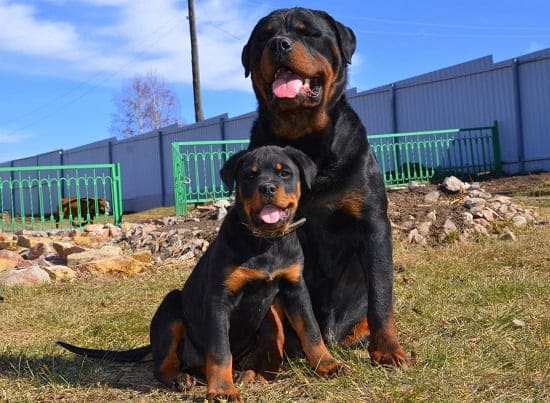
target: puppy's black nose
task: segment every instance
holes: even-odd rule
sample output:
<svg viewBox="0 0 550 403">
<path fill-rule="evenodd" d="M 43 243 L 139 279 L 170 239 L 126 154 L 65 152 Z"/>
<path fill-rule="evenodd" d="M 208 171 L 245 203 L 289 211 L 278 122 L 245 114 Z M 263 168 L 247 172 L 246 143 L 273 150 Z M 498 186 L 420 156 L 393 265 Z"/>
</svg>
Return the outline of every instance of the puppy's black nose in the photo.
<svg viewBox="0 0 550 403">
<path fill-rule="evenodd" d="M 271 183 L 264 183 L 259 185 L 259 192 L 266 196 L 273 196 L 275 193 L 277 189 L 276 185 L 275 185 Z"/>
<path fill-rule="evenodd" d="M 273 54 L 279 56 L 283 56 L 289 53 L 293 48 L 293 42 L 289 38 L 283 37 L 275 37 L 270 40 L 269 47 Z"/>
</svg>

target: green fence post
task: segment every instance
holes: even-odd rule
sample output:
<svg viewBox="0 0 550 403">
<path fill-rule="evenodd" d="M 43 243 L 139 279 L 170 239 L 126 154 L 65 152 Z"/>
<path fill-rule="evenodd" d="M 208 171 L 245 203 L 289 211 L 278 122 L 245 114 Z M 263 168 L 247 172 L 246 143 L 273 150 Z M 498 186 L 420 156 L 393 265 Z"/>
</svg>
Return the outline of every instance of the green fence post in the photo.
<svg viewBox="0 0 550 403">
<path fill-rule="evenodd" d="M 494 155 L 495 171 L 498 176 L 502 175 L 502 164 L 501 157 L 500 142 L 499 135 L 498 122 L 496 119 L 493 123 L 492 130 L 493 152 Z"/>
<path fill-rule="evenodd" d="M 123 208 L 122 201 L 122 197 L 121 174 L 121 168 L 120 163 L 116 163 L 114 167 L 115 171 L 116 183 L 115 190 L 116 188 L 116 195 L 115 202 L 117 205 L 118 213 L 117 211 L 117 216 L 115 219 L 115 225 L 118 225 L 122 223 Z"/>
</svg>

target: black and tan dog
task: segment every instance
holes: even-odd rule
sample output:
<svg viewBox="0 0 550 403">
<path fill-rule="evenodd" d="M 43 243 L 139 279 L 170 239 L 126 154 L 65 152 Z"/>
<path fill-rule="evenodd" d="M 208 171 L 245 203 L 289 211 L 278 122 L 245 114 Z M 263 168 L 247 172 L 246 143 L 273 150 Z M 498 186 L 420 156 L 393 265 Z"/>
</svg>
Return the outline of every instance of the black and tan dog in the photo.
<svg viewBox="0 0 550 403">
<path fill-rule="evenodd" d="M 304 277 L 311 297 L 314 311 L 325 340 L 353 344 L 370 335 L 369 351 L 372 360 L 378 364 L 407 367 L 408 359 L 397 339 L 392 303 L 393 272 L 391 230 L 387 212 L 387 199 L 380 169 L 368 144 L 365 128 L 345 98 L 347 67 L 357 46 L 354 32 L 324 12 L 300 8 L 277 10 L 258 21 L 241 54 L 246 76 L 250 75 L 259 106 L 257 119 L 253 125 L 250 148 L 271 144 L 282 146 L 290 145 L 304 152 L 316 163 L 318 170 L 310 191 L 304 193 L 300 208 L 308 221 L 299 234 L 305 257 Z"/>
<path fill-rule="evenodd" d="M 155 377 L 164 384 L 184 390 L 193 385 L 194 379 L 189 375 L 198 372 L 207 378 L 207 398 L 226 398 L 239 400 L 240 396 L 233 382 L 233 364 L 254 345 L 256 356 L 250 368 L 242 373 L 242 380 L 271 378 L 279 369 L 282 362 L 284 338 L 283 321 L 288 321 L 296 333 L 311 365 L 319 375 L 329 375 L 339 370 L 341 363 L 335 360 L 325 346 L 311 307 L 310 299 L 302 275 L 303 255 L 295 230 L 298 224 L 293 221 L 302 189 L 309 186 L 316 171 L 315 166 L 307 156 L 291 147 L 284 148 L 269 146 L 241 152 L 230 158 L 221 171 L 222 179 L 231 189 L 236 182 L 236 203 L 225 219 L 219 233 L 186 282 L 182 291 L 174 290 L 166 296 L 152 319 L 150 331 L 150 346 L 121 352 L 85 349 L 61 343 L 66 348 L 78 354 L 123 361 L 137 361 L 153 358 Z"/>
<path fill-rule="evenodd" d="M 85 197 L 85 198 L 66 197 L 61 199 L 58 211 L 54 213 L 54 217 L 57 224 L 64 219 L 71 219 L 71 225 L 76 226 L 91 223 L 97 218 L 102 215 L 104 216 L 109 214 L 110 210 L 110 204 L 106 199 L 102 198 Z M 81 220 L 77 221 L 80 216 Z"/>
</svg>

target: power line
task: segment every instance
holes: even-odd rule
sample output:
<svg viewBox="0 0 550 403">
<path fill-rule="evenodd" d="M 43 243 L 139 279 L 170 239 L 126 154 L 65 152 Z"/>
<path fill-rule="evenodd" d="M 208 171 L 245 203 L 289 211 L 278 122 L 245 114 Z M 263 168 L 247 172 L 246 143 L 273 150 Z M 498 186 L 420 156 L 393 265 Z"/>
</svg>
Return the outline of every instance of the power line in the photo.
<svg viewBox="0 0 550 403">
<path fill-rule="evenodd" d="M 215 23 L 206 21 L 207 22 L 201 22 L 205 25 L 209 26 L 229 36 L 236 40 L 243 41 L 244 44 L 245 39 L 241 37 L 239 37 L 232 33 L 218 26 L 217 26 L 213 24 Z"/>
<path fill-rule="evenodd" d="M 437 23 L 429 23 L 418 21 L 399 20 L 370 18 L 357 16 L 339 16 L 339 18 L 344 19 L 362 20 L 363 21 L 380 23 L 395 24 L 403 25 L 404 24 L 422 26 L 428 27 L 445 28 L 467 29 L 488 30 L 506 30 L 513 31 L 511 30 L 530 31 L 550 31 L 550 27 L 547 26 L 543 27 L 523 27 L 515 26 L 517 27 L 504 26 L 496 27 L 498 26 L 476 25 L 445 24 Z"/>
<path fill-rule="evenodd" d="M 169 33 L 179 26 L 180 22 L 175 20 L 181 18 L 177 15 L 150 32 L 149 36 L 164 31 L 152 40 L 141 45 L 142 50 L 133 56 L 126 62 L 114 71 L 108 72 L 104 71 L 96 73 L 87 79 L 79 83 L 43 104 L 7 122 L 13 122 L 25 118 L 51 106 L 51 104 L 70 96 L 82 87 L 90 83 L 94 83 L 89 87 L 75 97 L 55 108 L 48 113 L 16 129 L 9 131 L 4 134 L 7 136 L 15 134 L 35 125 L 41 121 L 45 120 L 59 112 L 69 105 L 73 104 L 83 98 L 104 83 L 116 76 L 133 63 L 141 56 L 145 54 L 152 46 L 158 42 Z M 165 29 L 171 22 L 175 22 L 167 29 Z M 98 82 L 92 82 L 98 78 Z M 134 47 L 136 50 L 138 47 Z"/>
<path fill-rule="evenodd" d="M 479 34 L 457 33 L 440 33 L 420 31 L 416 32 L 398 31 L 388 31 L 368 30 L 354 29 L 355 33 L 371 34 L 376 35 L 387 35 L 427 37 L 457 38 L 476 38 L 499 39 L 531 39 L 550 38 L 550 33 L 548 34 L 537 35 L 533 34 Z"/>
</svg>

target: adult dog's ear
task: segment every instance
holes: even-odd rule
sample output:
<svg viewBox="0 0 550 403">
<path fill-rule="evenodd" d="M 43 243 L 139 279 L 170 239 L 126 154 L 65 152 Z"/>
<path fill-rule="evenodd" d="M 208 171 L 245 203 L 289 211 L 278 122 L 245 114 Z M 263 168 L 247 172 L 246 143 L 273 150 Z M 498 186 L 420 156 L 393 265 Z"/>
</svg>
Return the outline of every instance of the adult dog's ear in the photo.
<svg viewBox="0 0 550 403">
<path fill-rule="evenodd" d="M 297 165 L 299 168 L 301 177 L 301 181 L 305 184 L 308 189 L 310 189 L 313 181 L 317 173 L 317 166 L 306 154 L 299 150 L 291 146 L 287 146 L 282 149 Z"/>
<path fill-rule="evenodd" d="M 347 64 L 351 64 L 352 55 L 355 51 L 356 47 L 356 37 L 352 29 L 348 28 L 348 27 L 337 21 L 331 16 L 325 12 L 321 12 L 324 17 L 332 26 L 336 34 L 337 39 L 341 53 L 343 57 Z"/>
<path fill-rule="evenodd" d="M 221 178 L 229 192 L 229 196 L 233 190 L 237 172 L 242 158 L 247 151 L 248 150 L 243 150 L 234 154 L 228 159 L 220 170 L 220 174 Z"/>
</svg>

